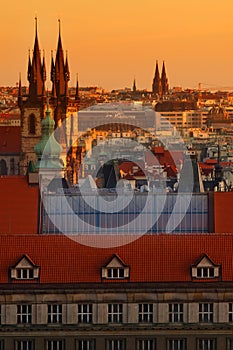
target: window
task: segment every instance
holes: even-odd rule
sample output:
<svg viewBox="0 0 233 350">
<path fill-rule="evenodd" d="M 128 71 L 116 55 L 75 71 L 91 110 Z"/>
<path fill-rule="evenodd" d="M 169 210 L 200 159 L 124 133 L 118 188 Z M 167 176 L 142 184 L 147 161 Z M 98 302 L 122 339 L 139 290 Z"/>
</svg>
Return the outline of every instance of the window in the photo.
<svg viewBox="0 0 233 350">
<path fill-rule="evenodd" d="M 95 350 L 95 341 L 94 339 L 90 339 L 88 340 L 84 339 L 82 340 L 78 340 L 78 350 Z"/>
<path fill-rule="evenodd" d="M 229 322 L 233 322 L 233 303 L 229 303 Z"/>
<path fill-rule="evenodd" d="M 7 175 L 7 168 L 6 161 L 3 159 L 1 159 L 0 164 L 0 175 Z"/>
<path fill-rule="evenodd" d="M 183 322 L 183 304 L 169 304 L 169 322 L 174 323 L 179 322 Z"/>
<path fill-rule="evenodd" d="M 186 350 L 186 340 L 184 339 L 169 339 L 168 342 L 168 350 Z"/>
<path fill-rule="evenodd" d="M 34 350 L 34 341 L 32 340 L 18 340 L 20 341 L 16 341 L 15 346 L 15 350 Z"/>
<path fill-rule="evenodd" d="M 197 278 L 214 278 L 214 268 L 212 267 L 198 267 L 197 270 Z"/>
<path fill-rule="evenodd" d="M 12 279 L 25 280 L 39 279 L 39 271 L 40 270 L 39 266 L 36 266 L 32 260 L 31 261 L 30 257 L 25 254 L 17 261 L 17 262 L 14 266 L 10 267 L 10 275 Z"/>
<path fill-rule="evenodd" d="M 220 271 L 221 265 L 218 265 L 213 262 L 206 254 L 203 254 L 199 259 L 196 264 L 195 264 L 191 266 L 191 270 L 192 278 L 201 279 L 211 279 L 220 277 Z"/>
<path fill-rule="evenodd" d="M 152 323 L 153 321 L 153 304 L 139 304 L 139 315 L 138 313 L 139 318 L 139 322 L 143 322 Z"/>
<path fill-rule="evenodd" d="M 213 322 L 213 304 L 209 303 L 201 303 L 203 304 L 199 304 L 199 322 Z"/>
<path fill-rule="evenodd" d="M 113 278 L 117 279 L 124 278 L 124 268 L 108 268 L 107 271 L 107 278 L 111 278 L 115 279 Z"/>
<path fill-rule="evenodd" d="M 0 339 L 0 350 L 4 350 L 4 340 L 2 339 Z"/>
<path fill-rule="evenodd" d="M 62 323 L 62 305 L 60 304 L 52 304 L 48 305 L 48 323 L 52 324 L 57 323 Z"/>
<path fill-rule="evenodd" d="M 29 119 L 29 133 L 31 134 L 35 134 L 36 132 L 36 121 L 35 116 L 34 114 L 30 114 Z"/>
<path fill-rule="evenodd" d="M 137 350 L 156 350 L 156 340 L 154 339 L 141 339 L 137 340 Z"/>
<path fill-rule="evenodd" d="M 122 323 L 123 319 L 123 305 L 121 304 L 108 304 L 108 322 L 117 323 Z"/>
<path fill-rule="evenodd" d="M 20 279 L 33 279 L 34 277 L 34 273 L 33 269 L 27 268 L 17 268 L 16 271 L 16 275 L 17 277 L 15 278 Z"/>
<path fill-rule="evenodd" d="M 65 350 L 65 344 L 64 340 L 47 340 L 46 343 L 46 350 Z"/>
<path fill-rule="evenodd" d="M 107 350 L 125 350 L 126 348 L 125 343 L 126 345 L 125 339 L 115 339 L 113 340 L 108 340 L 107 343 Z"/>
<path fill-rule="evenodd" d="M 122 261 L 118 255 L 114 254 L 109 262 L 106 266 L 102 267 L 102 278 L 107 279 L 124 279 L 129 278 L 129 266 L 128 266 Z"/>
<path fill-rule="evenodd" d="M 20 324 L 30 324 L 32 321 L 32 307 L 31 305 L 27 305 L 23 304 L 24 305 L 17 305 L 17 323 Z"/>
<path fill-rule="evenodd" d="M 216 350 L 216 340 L 214 339 L 198 339 L 198 350 Z"/>
<path fill-rule="evenodd" d="M 92 323 L 92 308 L 93 310 L 92 304 L 79 304 L 78 307 L 78 322 L 81 323 Z"/>
</svg>

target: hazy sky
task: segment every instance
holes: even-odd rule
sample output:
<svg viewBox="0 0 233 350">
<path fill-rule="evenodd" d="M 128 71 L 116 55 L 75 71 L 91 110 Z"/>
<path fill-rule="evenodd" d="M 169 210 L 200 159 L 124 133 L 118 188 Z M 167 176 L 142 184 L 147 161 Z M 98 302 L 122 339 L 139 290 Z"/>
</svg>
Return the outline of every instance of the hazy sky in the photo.
<svg viewBox="0 0 233 350">
<path fill-rule="evenodd" d="M 81 86 L 92 85 L 98 85 L 109 89 L 132 86 L 134 77 L 136 77 L 137 87 L 151 89 L 156 58 L 161 66 L 164 59 L 170 86 L 197 87 L 198 81 L 217 87 L 233 86 L 233 0 L 143 0 L 123 0 L 113 1 L 101 0 L 97 1 L 91 0 L 78 1 L 74 0 L 42 0 L 38 1 L 26 0 L 5 1 L 1 8 L 0 37 L 1 54 L 0 59 L 0 85 L 15 85 L 21 72 L 23 84 L 27 84 L 27 68 L 28 50 L 33 48 L 34 40 L 35 14 L 38 18 L 38 32 L 40 48 L 45 51 L 47 74 L 49 79 L 50 59 L 50 52 L 57 47 L 58 25 L 58 18 L 61 19 L 63 49 L 68 51 L 71 76 L 70 86 L 75 85 L 76 73 L 79 73 L 79 81 Z"/>
</svg>

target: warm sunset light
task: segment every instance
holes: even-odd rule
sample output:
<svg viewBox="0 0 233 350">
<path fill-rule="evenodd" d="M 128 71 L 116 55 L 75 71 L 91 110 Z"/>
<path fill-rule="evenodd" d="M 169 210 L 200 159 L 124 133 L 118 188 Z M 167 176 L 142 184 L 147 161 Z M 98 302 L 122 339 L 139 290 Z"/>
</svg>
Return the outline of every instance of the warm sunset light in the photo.
<svg viewBox="0 0 233 350">
<path fill-rule="evenodd" d="M 97 85 L 110 89 L 131 86 L 135 76 L 138 88 L 151 90 L 156 58 L 161 66 L 165 60 L 170 86 L 197 87 L 199 82 L 220 88 L 233 86 L 233 72 L 232 68 L 233 56 L 232 40 L 233 36 L 233 27 L 232 22 L 233 4 L 232 0 L 198 0 L 189 2 L 182 0 L 147 0 L 143 2 L 136 0 L 110 2 L 106 0 L 99 1 L 89 0 L 80 2 L 73 0 L 66 2 L 59 0 L 32 2 L 27 0 L 20 2 L 15 0 L 5 3 L 1 10 L 0 35 L 1 54 L 0 59 L 0 85 L 15 85 L 21 72 L 23 84 L 27 84 L 27 64 L 28 50 L 33 48 L 34 40 L 34 16 L 38 16 L 38 32 L 40 48 L 45 51 L 48 87 L 51 50 L 55 50 L 57 45 L 58 29 L 58 18 L 61 18 L 61 28 L 63 43 L 63 49 L 68 51 L 71 76 L 70 86 L 75 85 L 76 73 L 79 73 L 80 86 Z"/>
</svg>

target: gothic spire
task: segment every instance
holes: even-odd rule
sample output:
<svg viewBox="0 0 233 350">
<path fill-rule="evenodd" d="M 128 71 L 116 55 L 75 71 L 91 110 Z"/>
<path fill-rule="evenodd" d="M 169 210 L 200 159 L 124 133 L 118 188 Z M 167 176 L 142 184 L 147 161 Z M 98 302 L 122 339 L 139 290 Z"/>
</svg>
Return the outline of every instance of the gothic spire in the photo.
<svg viewBox="0 0 233 350">
<path fill-rule="evenodd" d="M 76 88 L 75 99 L 76 101 L 80 101 L 79 91 L 79 87 L 78 74 L 77 75 Z"/>
<path fill-rule="evenodd" d="M 155 73 L 152 86 L 152 93 L 153 93 L 160 96 L 162 93 L 162 88 L 160 76 L 159 71 L 158 65 L 158 61 L 156 59 L 156 64 Z"/>
<path fill-rule="evenodd" d="M 137 91 L 136 86 L 136 79 L 134 77 L 133 86 L 133 92 L 135 93 Z"/>
<path fill-rule="evenodd" d="M 168 93 L 169 88 L 168 81 L 165 68 L 165 64 L 163 60 L 162 72 L 161 77 L 162 90 L 162 94 L 165 95 Z"/>
<path fill-rule="evenodd" d="M 29 56 L 28 69 L 29 91 L 29 97 L 33 99 L 36 99 L 43 94 L 44 88 L 44 77 L 43 77 L 45 69 L 45 65 L 44 65 L 42 70 L 42 67 L 41 58 L 39 46 L 37 28 L 37 18 L 35 18 L 35 39 L 33 52 L 32 61 L 30 59 L 30 54 Z"/>
<path fill-rule="evenodd" d="M 58 21 L 59 25 L 59 29 L 58 42 L 56 55 L 55 64 L 55 82 L 52 83 L 55 84 L 56 88 L 56 96 L 58 97 L 62 96 L 65 96 L 67 91 L 67 84 L 68 82 L 66 74 L 66 68 L 64 60 L 64 56 L 63 51 L 61 37 L 61 29 L 60 18 Z"/>
</svg>

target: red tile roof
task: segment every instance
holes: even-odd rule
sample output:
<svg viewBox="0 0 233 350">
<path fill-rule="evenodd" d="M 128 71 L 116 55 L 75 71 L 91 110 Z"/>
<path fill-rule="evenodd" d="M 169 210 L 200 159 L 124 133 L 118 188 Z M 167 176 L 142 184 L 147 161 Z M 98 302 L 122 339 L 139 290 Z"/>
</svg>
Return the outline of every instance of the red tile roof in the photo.
<svg viewBox="0 0 233 350">
<path fill-rule="evenodd" d="M 29 186 L 27 181 L 27 177 L 21 176 L 0 176 L 0 234 L 5 234 L 12 233 L 16 234 L 23 233 L 31 233 L 29 234 L 37 233 L 38 229 L 38 198 L 39 192 L 38 186 L 36 187 Z"/>
<path fill-rule="evenodd" d="M 128 244 L 113 248 L 97 248 L 83 245 L 63 235 L 0 235 L 0 283 L 8 283 L 8 270 L 10 266 L 14 266 L 23 254 L 27 254 L 37 266 L 40 266 L 40 284 L 61 283 L 82 283 L 101 282 L 101 268 L 105 266 L 116 253 L 123 262 L 130 267 L 130 277 L 129 282 L 191 282 L 190 267 L 201 257 L 203 253 L 207 254 L 215 264 L 221 264 L 222 278 L 222 282 L 233 281 L 233 264 L 232 257 L 233 235 L 198 234 L 186 235 L 145 235 L 133 242 Z M 101 243 L 106 237 L 96 236 L 92 238 L 92 242 Z M 107 280 L 102 283 L 108 283 Z M 18 283 L 16 281 L 9 283 Z"/>
<path fill-rule="evenodd" d="M 20 126 L 1 126 L 0 129 L 0 154 L 13 153 L 18 153 L 21 151 L 20 134 Z"/>
</svg>

